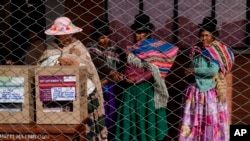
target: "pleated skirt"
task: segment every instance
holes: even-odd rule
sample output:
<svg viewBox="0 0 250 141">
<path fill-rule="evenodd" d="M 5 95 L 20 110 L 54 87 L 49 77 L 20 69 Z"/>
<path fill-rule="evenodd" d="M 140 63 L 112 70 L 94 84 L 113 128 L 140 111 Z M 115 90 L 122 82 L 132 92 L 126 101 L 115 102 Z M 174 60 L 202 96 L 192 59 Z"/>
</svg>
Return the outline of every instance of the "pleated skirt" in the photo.
<svg viewBox="0 0 250 141">
<path fill-rule="evenodd" d="M 228 106 L 227 102 L 225 103 L 218 102 L 216 95 L 216 91 L 214 88 L 209 90 L 205 92 L 200 92 L 196 85 L 190 85 L 187 89 L 183 98 L 184 103 L 184 107 L 180 129 L 179 141 L 229 141 L 229 119 Z"/>
<path fill-rule="evenodd" d="M 116 141 L 148 141 L 163 140 L 167 133 L 168 129 L 166 108 L 162 108 L 158 109 L 155 108 L 154 97 L 154 90 L 152 84 L 148 82 L 143 82 L 143 83 L 131 86 L 124 91 L 123 95 L 122 100 L 118 109 L 118 112 L 116 126 Z"/>
</svg>

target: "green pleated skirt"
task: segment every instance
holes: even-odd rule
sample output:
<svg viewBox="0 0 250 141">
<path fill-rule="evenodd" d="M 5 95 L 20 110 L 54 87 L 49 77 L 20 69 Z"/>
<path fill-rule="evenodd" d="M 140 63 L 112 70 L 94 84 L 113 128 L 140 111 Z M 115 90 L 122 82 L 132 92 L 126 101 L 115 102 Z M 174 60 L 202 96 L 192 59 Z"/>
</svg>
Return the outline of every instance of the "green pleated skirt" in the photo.
<svg viewBox="0 0 250 141">
<path fill-rule="evenodd" d="M 155 109 L 154 98 L 154 90 L 152 84 L 148 82 L 144 82 L 138 85 L 134 85 L 125 90 L 123 94 L 122 99 L 118 108 L 118 112 L 116 126 L 116 141 L 148 141 L 163 140 L 167 134 L 168 129 L 167 120 L 166 108 Z"/>
</svg>

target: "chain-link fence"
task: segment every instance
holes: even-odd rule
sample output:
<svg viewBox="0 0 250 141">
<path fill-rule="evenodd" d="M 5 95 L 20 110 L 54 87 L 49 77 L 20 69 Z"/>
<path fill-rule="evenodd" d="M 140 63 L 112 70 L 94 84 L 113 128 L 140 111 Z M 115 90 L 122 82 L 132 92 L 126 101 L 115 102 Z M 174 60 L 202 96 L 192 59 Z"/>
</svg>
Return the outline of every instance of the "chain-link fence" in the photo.
<svg viewBox="0 0 250 141">
<path fill-rule="evenodd" d="M 69 17 L 74 25 L 81 28 L 82 31 L 72 35 L 84 44 L 87 48 L 90 43 L 95 41 L 95 27 L 94 22 L 98 19 L 107 19 L 111 32 L 109 36 L 113 43 L 122 50 L 134 43 L 134 33 L 130 26 L 134 23 L 135 16 L 142 13 L 147 14 L 150 18 L 150 22 L 155 26 L 152 36 L 157 39 L 166 41 L 179 47 L 179 51 L 173 66 L 167 76 L 165 80 L 170 97 L 166 108 L 167 112 L 166 120 L 168 124 L 166 137 L 165 140 L 177 140 L 179 135 L 179 129 L 183 107 L 182 98 L 185 89 L 188 84 L 187 78 L 184 73 L 189 64 L 189 57 L 188 50 L 197 43 L 199 39 L 198 34 L 199 31 L 198 24 L 202 23 L 204 17 L 209 16 L 217 19 L 217 27 L 219 34 L 218 39 L 232 48 L 235 55 L 235 63 L 231 73 L 227 76 L 228 84 L 228 96 L 229 102 L 228 106 L 230 114 L 230 124 L 250 124 L 249 99 L 248 93 L 250 84 L 249 77 L 249 67 L 250 23 L 250 16 L 249 10 L 250 4 L 249 0 L 190 0 L 186 1 L 182 0 L 90 0 L 66 0 L 62 1 L 48 0 L 1 0 L 0 15 L 1 19 L 0 26 L 0 32 L 1 45 L 0 52 L 1 56 L 0 81 L 0 140 L 87 140 L 88 136 L 87 132 L 92 130 L 85 127 L 83 123 L 88 119 L 89 106 L 87 103 L 94 100 L 90 99 L 85 88 L 89 75 L 85 73 L 86 68 L 71 67 L 67 68 L 61 67 L 55 67 L 49 68 L 36 66 L 45 49 L 56 39 L 55 36 L 45 35 L 44 31 L 50 28 L 56 18 L 63 16 Z M 115 135 L 116 119 L 117 115 L 111 115 L 116 112 L 119 104 L 124 102 L 121 98 L 127 84 L 116 82 L 111 86 L 120 89 L 115 89 L 114 96 L 116 100 L 116 105 L 108 105 L 106 112 L 115 118 L 109 120 L 110 123 L 108 131 L 113 130 L 111 135 Z M 100 78 L 106 79 L 107 72 L 100 71 L 106 64 L 100 64 L 95 68 L 98 68 Z M 112 104 L 111 101 L 106 101 L 106 90 L 103 86 L 105 105 Z M 123 68 L 124 64 L 122 62 L 117 68 Z M 122 56 L 124 52 L 119 52 L 118 56 Z M 38 41 L 33 38 L 36 34 Z M 95 131 L 98 129 L 102 127 L 95 127 Z M 133 125 L 123 125 L 127 127 Z M 59 94 L 65 94 L 64 97 Z"/>
</svg>

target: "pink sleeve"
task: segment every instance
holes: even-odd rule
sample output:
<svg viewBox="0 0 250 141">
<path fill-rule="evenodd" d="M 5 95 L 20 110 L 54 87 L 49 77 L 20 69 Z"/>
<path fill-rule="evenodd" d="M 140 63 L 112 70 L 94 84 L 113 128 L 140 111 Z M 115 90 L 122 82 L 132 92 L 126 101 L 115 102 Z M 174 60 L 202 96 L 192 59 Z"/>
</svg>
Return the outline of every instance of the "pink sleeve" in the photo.
<svg viewBox="0 0 250 141">
<path fill-rule="evenodd" d="M 137 68 L 136 66 L 132 65 L 128 65 L 125 69 L 125 76 L 130 79 L 136 80 L 136 83 L 139 83 L 143 81 L 148 80 L 152 77 L 151 71 L 141 68 Z"/>
</svg>

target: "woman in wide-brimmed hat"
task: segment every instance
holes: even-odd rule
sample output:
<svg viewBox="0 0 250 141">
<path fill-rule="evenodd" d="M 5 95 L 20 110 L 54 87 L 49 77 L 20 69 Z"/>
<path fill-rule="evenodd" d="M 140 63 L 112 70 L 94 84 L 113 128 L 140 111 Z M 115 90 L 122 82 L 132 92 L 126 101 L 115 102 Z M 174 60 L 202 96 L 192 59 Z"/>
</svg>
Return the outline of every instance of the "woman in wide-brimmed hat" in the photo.
<svg viewBox="0 0 250 141">
<path fill-rule="evenodd" d="M 55 36 L 56 40 L 48 46 L 40 60 L 41 60 L 40 66 L 66 65 L 73 65 L 71 66 L 83 65 L 87 66 L 87 71 L 88 80 L 91 80 L 91 85 L 87 84 L 91 90 L 94 86 L 94 88 L 91 92 L 87 90 L 88 94 L 88 103 L 89 101 L 88 108 L 88 112 L 89 117 L 83 121 L 86 125 L 86 140 L 96 140 L 98 137 L 98 140 L 106 140 L 107 136 L 107 129 L 103 123 L 104 115 L 104 103 L 102 90 L 100 80 L 96 69 L 93 63 L 90 55 L 85 46 L 80 41 L 73 37 L 73 34 L 77 33 L 82 31 L 82 29 L 74 25 L 68 17 L 58 17 L 50 28 L 45 31 L 45 34 Z"/>
<path fill-rule="evenodd" d="M 118 109 L 118 113 L 116 127 L 116 140 L 123 141 L 127 140 L 140 141 L 155 141 L 164 140 L 168 131 L 166 107 L 168 100 L 168 93 L 166 85 L 164 81 L 174 62 L 178 51 L 177 47 L 164 41 L 154 39 L 151 36 L 154 26 L 150 21 L 150 17 L 145 14 L 135 16 L 135 22 L 131 26 L 135 34 L 135 44 L 127 47 L 127 60 L 128 62 L 125 68 L 124 76 L 129 87 L 125 89 L 122 95 L 122 100 Z"/>
<path fill-rule="evenodd" d="M 187 68 L 186 75 L 191 75 L 194 79 L 186 89 L 185 94 L 183 97 L 184 106 L 181 124 L 180 128 L 180 132 L 179 141 L 210 141 L 214 140 L 219 141 L 229 141 L 229 120 L 227 98 L 227 83 L 225 77 L 226 74 L 230 73 L 232 66 L 234 62 L 234 56 L 232 52 L 229 47 L 222 43 L 217 40 L 218 32 L 216 28 L 217 20 L 211 17 L 205 17 L 202 24 L 198 24 L 200 29 L 199 34 L 200 41 L 197 46 L 192 47 L 190 55 L 191 59 L 191 64 L 189 68 Z"/>
<path fill-rule="evenodd" d="M 96 19 L 94 22 L 93 26 L 92 35 L 92 42 L 90 42 L 87 46 L 87 48 L 98 71 L 102 84 L 104 93 L 103 92 L 104 97 L 105 105 L 104 103 L 105 108 L 106 122 L 106 128 L 107 126 L 109 132 L 108 136 L 108 140 L 113 140 L 114 138 L 115 128 L 115 117 L 117 101 L 117 95 L 119 95 L 115 93 L 115 88 L 118 88 L 117 82 L 121 81 L 123 78 L 122 74 L 118 73 L 121 69 L 123 65 L 123 61 L 121 59 L 122 53 L 121 49 L 112 42 L 109 36 L 112 32 L 110 29 L 108 24 L 109 24 L 107 19 Z"/>
</svg>

